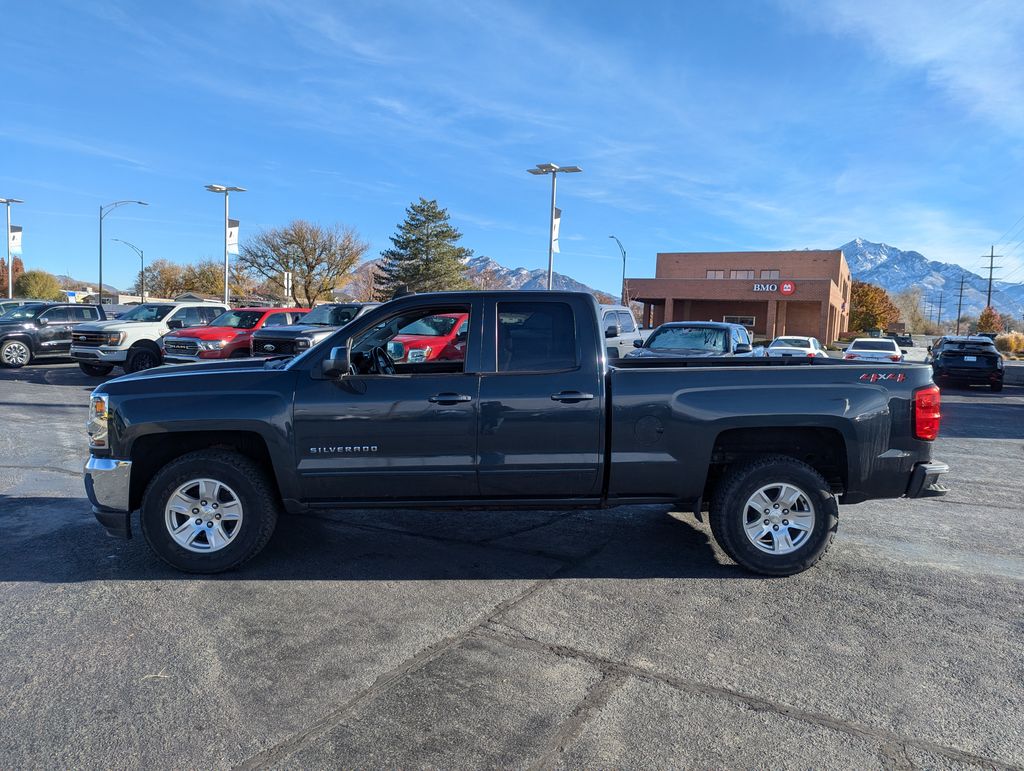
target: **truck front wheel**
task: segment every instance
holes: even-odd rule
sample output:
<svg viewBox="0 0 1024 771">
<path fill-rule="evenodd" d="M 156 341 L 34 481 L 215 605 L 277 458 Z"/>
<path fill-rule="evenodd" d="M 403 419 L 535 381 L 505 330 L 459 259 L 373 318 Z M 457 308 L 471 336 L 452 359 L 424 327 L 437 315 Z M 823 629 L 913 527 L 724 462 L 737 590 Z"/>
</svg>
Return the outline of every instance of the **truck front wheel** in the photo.
<svg viewBox="0 0 1024 771">
<path fill-rule="evenodd" d="M 83 362 L 79 362 L 80 370 L 85 374 L 92 377 L 103 377 L 109 374 L 113 369 L 113 365 L 95 364 Z"/>
<path fill-rule="evenodd" d="M 820 560 L 830 546 L 838 526 L 838 505 L 825 479 L 811 466 L 787 456 L 764 456 L 729 470 L 722 479 L 711 502 L 709 520 L 712 531 L 721 548 L 740 565 L 754 572 L 776 576 L 788 576 L 808 569 Z"/>
<path fill-rule="evenodd" d="M 151 480 L 144 495 L 141 508 L 141 529 L 148 544 L 158 557 L 177 569 L 192 573 L 217 573 L 236 568 L 260 552 L 269 540 L 276 524 L 278 503 L 264 471 L 247 456 L 224 450 L 202 450 L 187 454 L 167 464 Z"/>
</svg>

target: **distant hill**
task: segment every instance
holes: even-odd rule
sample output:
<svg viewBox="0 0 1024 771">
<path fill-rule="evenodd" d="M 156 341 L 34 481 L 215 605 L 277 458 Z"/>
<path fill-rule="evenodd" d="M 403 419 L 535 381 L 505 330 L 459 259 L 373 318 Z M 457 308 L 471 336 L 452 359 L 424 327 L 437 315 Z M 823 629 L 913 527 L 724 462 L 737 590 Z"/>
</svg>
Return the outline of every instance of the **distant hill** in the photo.
<svg viewBox="0 0 1024 771">
<path fill-rule="evenodd" d="M 952 318 L 955 314 L 961 277 L 964 277 L 963 314 L 976 316 L 983 310 L 986 301 L 987 279 L 958 265 L 928 260 L 918 251 L 904 251 L 889 245 L 856 238 L 841 247 L 855 279 L 879 285 L 892 294 L 916 287 L 930 300 L 944 290 L 943 315 Z M 1001 313 L 1009 313 L 1019 318 L 1024 311 L 1024 284 L 1011 282 L 993 281 L 992 305 Z"/>
<path fill-rule="evenodd" d="M 542 290 L 547 288 L 547 269 L 507 268 L 488 256 L 471 257 L 466 263 L 466 274 L 469 279 L 483 288 L 498 290 Z M 586 292 L 592 294 L 603 304 L 617 304 L 620 298 L 589 286 L 569 276 L 556 272 L 553 275 L 553 285 L 556 290 Z M 356 279 L 348 285 L 364 286 L 369 279 L 368 274 L 380 264 L 380 259 L 363 262 L 356 271 Z"/>
</svg>

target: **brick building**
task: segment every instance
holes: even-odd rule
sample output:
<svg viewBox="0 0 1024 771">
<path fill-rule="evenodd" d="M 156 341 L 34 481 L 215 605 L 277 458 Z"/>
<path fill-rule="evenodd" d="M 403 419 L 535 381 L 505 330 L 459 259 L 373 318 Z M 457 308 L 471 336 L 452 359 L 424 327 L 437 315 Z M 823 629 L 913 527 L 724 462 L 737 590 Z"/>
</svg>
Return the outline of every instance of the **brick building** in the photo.
<svg viewBox="0 0 1024 771">
<path fill-rule="evenodd" d="M 643 325 L 648 328 L 669 321 L 709 320 L 742 323 L 758 338 L 772 338 L 786 334 L 814 336 L 827 345 L 848 329 L 851 279 L 849 267 L 841 250 L 805 250 L 796 251 L 658 253 L 655 278 L 630 278 L 625 282 L 629 299 L 643 304 Z"/>
</svg>

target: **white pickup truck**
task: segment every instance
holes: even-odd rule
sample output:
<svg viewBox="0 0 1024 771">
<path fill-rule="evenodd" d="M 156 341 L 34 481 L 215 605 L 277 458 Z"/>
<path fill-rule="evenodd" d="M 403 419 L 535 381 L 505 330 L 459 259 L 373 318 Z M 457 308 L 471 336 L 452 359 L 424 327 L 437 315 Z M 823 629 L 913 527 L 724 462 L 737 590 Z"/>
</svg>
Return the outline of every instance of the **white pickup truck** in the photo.
<svg viewBox="0 0 1024 771">
<path fill-rule="evenodd" d="M 149 302 L 137 306 L 116 319 L 80 325 L 73 331 L 69 355 L 78 362 L 82 371 L 91 376 L 99 377 L 106 376 L 118 365 L 130 373 L 157 366 L 161 363 L 160 339 L 172 330 L 206 325 L 227 309 L 225 305 L 211 302 Z"/>
</svg>

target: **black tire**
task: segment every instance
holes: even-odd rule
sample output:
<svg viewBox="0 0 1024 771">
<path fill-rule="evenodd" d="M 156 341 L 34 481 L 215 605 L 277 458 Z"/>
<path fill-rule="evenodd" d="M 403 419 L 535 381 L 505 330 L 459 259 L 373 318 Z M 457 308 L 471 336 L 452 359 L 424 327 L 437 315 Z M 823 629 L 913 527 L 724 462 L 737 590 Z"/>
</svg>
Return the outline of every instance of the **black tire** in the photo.
<svg viewBox="0 0 1024 771">
<path fill-rule="evenodd" d="M 788 456 L 763 456 L 728 470 L 719 483 L 710 505 L 709 522 L 716 541 L 733 560 L 750 571 L 770 576 L 789 576 L 810 568 L 822 558 L 830 546 L 838 526 L 838 505 L 825 479 L 811 466 Z M 776 483 L 784 483 L 799 489 L 813 507 L 814 523 L 804 541 L 791 552 L 780 554 L 772 554 L 757 548 L 744 530 L 748 515 L 745 504 L 761 488 Z M 772 540 L 770 532 L 765 535 Z"/>
<path fill-rule="evenodd" d="M 83 362 L 79 362 L 80 370 L 85 374 L 92 377 L 103 377 L 111 373 L 113 369 L 113 365 L 98 364 L 94 364 Z"/>
<path fill-rule="evenodd" d="M 28 343 L 21 340 L 9 340 L 0 344 L 0 363 L 3 367 L 13 369 L 20 368 L 30 363 L 33 357 L 31 347 Z"/>
<path fill-rule="evenodd" d="M 227 450 L 202 450 L 186 454 L 168 463 L 153 477 L 144 494 L 140 515 L 142 533 L 150 547 L 159 558 L 179 570 L 190 573 L 213 574 L 237 568 L 260 552 L 265 546 L 275 529 L 279 506 L 278 499 L 263 469 L 246 456 Z M 165 506 L 178 488 L 193 479 L 212 479 L 227 485 L 237 494 L 243 513 L 238 532 L 228 544 L 219 550 L 206 553 L 191 551 L 175 542 L 165 522 Z"/>
<path fill-rule="evenodd" d="M 161 365 L 161 358 L 159 352 L 153 350 L 146 346 L 143 346 L 130 350 L 124 366 L 125 373 L 134 373 Z"/>
<path fill-rule="evenodd" d="M 1003 381 L 998 382 L 990 383 L 990 387 L 991 391 L 996 392 L 1001 392 L 1003 389 Z"/>
</svg>

